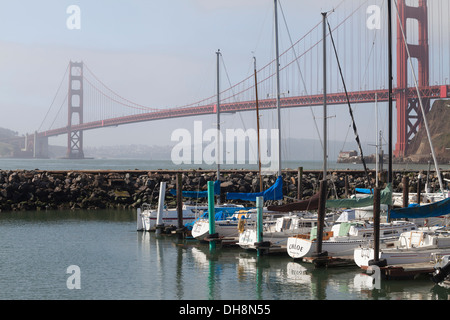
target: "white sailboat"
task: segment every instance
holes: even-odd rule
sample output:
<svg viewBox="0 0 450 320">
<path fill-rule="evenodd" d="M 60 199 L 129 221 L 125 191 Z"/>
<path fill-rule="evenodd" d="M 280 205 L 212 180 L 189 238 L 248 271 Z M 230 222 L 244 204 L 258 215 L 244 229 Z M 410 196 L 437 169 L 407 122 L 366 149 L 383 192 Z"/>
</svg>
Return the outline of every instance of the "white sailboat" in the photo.
<svg viewBox="0 0 450 320">
<path fill-rule="evenodd" d="M 354 250 L 354 259 L 357 265 L 366 270 L 372 263 L 381 266 L 400 264 L 405 264 L 427 262 L 434 261 L 437 257 L 441 257 L 450 253 L 450 233 L 435 228 L 427 230 L 409 231 L 401 234 L 398 240 L 391 242 L 386 242 L 378 246 L 377 250 L 370 246 L 362 246 Z M 416 88 L 419 98 L 419 102 L 427 135 L 436 169 L 442 195 L 442 200 L 421 206 L 396 209 L 390 211 L 390 218 L 407 218 L 411 219 L 442 216 L 450 213 L 450 198 L 446 198 L 439 169 L 437 163 L 424 109 L 422 104 L 422 100 L 420 95 L 414 70 L 411 63 L 411 59 L 408 46 L 404 40 L 405 43 Z M 392 101 L 391 93 L 392 91 L 392 74 L 391 50 L 389 50 L 390 95 L 389 102 L 391 107 Z M 390 14 L 391 8 L 389 0 L 388 13 L 388 22 L 391 23 Z M 389 117 L 390 127 L 392 122 L 392 108 L 390 107 Z M 392 164 L 392 148 L 390 147 L 389 159 Z M 389 138 L 390 146 L 392 142 L 392 136 L 390 133 Z M 403 38 L 405 41 L 405 35 L 400 24 Z M 391 42 L 391 34 L 389 34 L 389 42 Z M 390 176 L 393 174 L 390 168 Z M 392 181 L 391 176 L 389 181 Z"/>
<path fill-rule="evenodd" d="M 144 204 L 139 208 L 137 210 L 137 231 L 152 231 L 156 228 L 158 216 L 158 209 L 152 209 L 149 204 Z M 208 210 L 208 205 L 183 204 L 182 210 L 183 224 L 190 223 L 194 221 L 206 211 Z M 177 225 L 178 219 L 178 213 L 177 208 L 164 208 L 161 213 L 161 223 L 167 226 L 172 225 Z"/>
<path fill-rule="evenodd" d="M 426 230 L 419 230 L 415 231 L 409 231 L 401 234 L 398 240 L 391 242 L 385 242 L 380 249 L 378 256 L 380 261 L 384 261 L 384 265 L 408 264 L 415 263 L 435 262 L 443 256 L 450 254 L 450 233 L 446 232 L 440 232 L 437 230 L 424 231 Z M 375 256 L 374 249 L 370 247 L 359 247 L 354 250 L 354 261 L 360 268 L 365 269 L 369 267 L 371 259 L 373 261 Z"/>
<path fill-rule="evenodd" d="M 274 250 L 286 252 L 286 248 L 289 237 L 297 234 L 310 232 L 311 229 L 317 226 L 318 221 L 317 214 L 306 212 L 300 212 L 277 218 L 274 220 L 269 220 L 263 223 L 263 237 L 264 241 L 272 251 Z M 247 227 L 244 231 L 240 233 L 238 244 L 241 248 L 249 250 L 254 250 L 258 249 L 257 240 L 257 230 L 256 225 L 251 227 Z M 334 222 L 334 215 L 331 215 L 325 219 L 325 230 L 330 230 Z"/>
<path fill-rule="evenodd" d="M 346 257 L 353 258 L 354 249 L 361 245 L 373 240 L 373 223 L 366 221 L 353 220 L 353 221 L 338 223 L 334 224 L 331 229 L 323 239 L 322 244 L 322 250 L 327 252 L 329 256 L 336 257 Z M 317 240 L 315 234 L 302 234 L 289 237 L 287 244 L 287 251 L 289 256 L 295 259 L 313 256 L 316 252 Z M 405 221 L 396 221 L 391 223 L 384 223 L 380 224 L 380 237 L 381 241 L 397 239 L 402 232 L 418 229 L 414 223 Z"/>
<path fill-rule="evenodd" d="M 249 209 L 242 207 L 242 208 L 220 218 L 215 220 L 215 231 L 220 237 L 229 238 L 238 238 L 241 232 L 248 228 L 254 227 L 256 225 L 257 217 L 257 210 L 253 208 Z M 204 240 L 209 234 L 209 220 L 207 216 L 196 220 L 192 229 L 192 237 L 199 240 Z M 263 218 L 267 221 L 275 221 L 276 217 L 283 214 L 269 211 L 267 209 L 263 209 Z"/>
</svg>

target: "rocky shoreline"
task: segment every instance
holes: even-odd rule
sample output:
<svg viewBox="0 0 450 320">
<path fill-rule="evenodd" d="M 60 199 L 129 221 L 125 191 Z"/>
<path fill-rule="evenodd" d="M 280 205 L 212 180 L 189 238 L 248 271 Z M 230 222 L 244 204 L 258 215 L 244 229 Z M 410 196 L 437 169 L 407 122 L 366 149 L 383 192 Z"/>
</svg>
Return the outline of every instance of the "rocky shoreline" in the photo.
<svg viewBox="0 0 450 320">
<path fill-rule="evenodd" d="M 150 171 L 131 170 L 127 171 L 52 171 L 30 170 L 0 170 L 0 211 L 15 211 L 61 209 L 90 209 L 123 208 L 130 209 L 139 207 L 144 203 L 149 203 L 156 207 L 159 194 L 159 183 L 166 180 L 167 186 L 166 199 L 165 204 L 170 207 L 175 207 L 176 199 L 167 191 L 176 188 L 176 175 L 181 173 L 183 190 L 188 191 L 207 190 L 207 181 L 214 181 L 216 172 L 199 170 L 177 171 L 164 170 Z M 221 189 L 223 197 L 228 192 L 259 192 L 259 180 L 257 171 L 239 170 L 221 171 L 222 178 Z M 328 177 L 333 184 L 329 189 L 330 197 L 343 197 L 354 192 L 354 188 L 360 188 L 369 187 L 363 171 L 330 171 Z M 303 171 L 301 187 L 302 198 L 306 199 L 317 191 L 322 174 L 320 171 Z M 298 193 L 298 170 L 283 171 L 283 192 L 288 202 L 297 199 Z M 418 172 L 410 171 L 394 172 L 394 192 L 402 192 L 402 177 L 409 176 L 409 192 L 416 192 Z M 436 174 L 432 170 L 429 180 L 431 189 L 439 189 L 439 183 Z M 264 189 L 275 183 L 276 176 L 264 176 Z M 444 178 L 450 179 L 450 172 L 441 172 Z M 369 172 L 370 179 L 375 179 L 375 172 Z M 423 186 L 427 175 L 422 174 Z"/>
</svg>

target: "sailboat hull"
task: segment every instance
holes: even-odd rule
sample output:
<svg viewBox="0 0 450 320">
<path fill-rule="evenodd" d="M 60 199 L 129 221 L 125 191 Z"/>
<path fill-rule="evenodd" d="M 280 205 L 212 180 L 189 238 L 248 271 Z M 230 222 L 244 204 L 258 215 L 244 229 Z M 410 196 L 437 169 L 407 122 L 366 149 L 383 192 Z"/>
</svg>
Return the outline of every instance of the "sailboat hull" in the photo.
<svg viewBox="0 0 450 320">
<path fill-rule="evenodd" d="M 147 231 L 152 231 L 156 227 L 157 219 L 157 210 L 145 209 L 143 210 L 141 209 L 137 211 L 138 226 L 138 230 Z M 182 212 L 182 219 L 183 225 L 195 221 L 196 218 L 203 213 L 204 209 L 206 211 L 208 207 L 192 206 L 184 206 Z M 178 225 L 178 213 L 177 209 L 167 209 L 162 211 L 162 221 L 164 225 Z"/>
<path fill-rule="evenodd" d="M 340 257 L 353 256 L 353 251 L 361 244 L 365 243 L 368 240 L 350 240 L 346 241 L 326 241 L 322 242 L 322 251 L 326 251 L 329 256 Z M 290 237 L 287 242 L 287 251 L 290 257 L 297 259 L 306 257 L 310 257 L 316 253 L 317 241 L 312 241 L 308 239 L 303 239 L 294 237 Z"/>
</svg>

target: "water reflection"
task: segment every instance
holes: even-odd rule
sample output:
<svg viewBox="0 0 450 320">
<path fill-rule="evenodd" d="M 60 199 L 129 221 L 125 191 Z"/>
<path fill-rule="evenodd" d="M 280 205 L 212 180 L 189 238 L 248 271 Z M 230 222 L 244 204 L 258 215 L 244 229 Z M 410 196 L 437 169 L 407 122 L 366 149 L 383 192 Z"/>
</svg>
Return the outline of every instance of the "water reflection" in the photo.
<svg viewBox="0 0 450 320">
<path fill-rule="evenodd" d="M 356 267 L 316 269 L 311 264 L 295 262 L 287 256 L 258 256 L 253 252 L 248 252 L 238 248 L 220 248 L 211 251 L 208 244 L 202 244 L 195 240 L 179 240 L 174 237 L 161 236 L 157 237 L 151 233 L 138 233 L 143 258 L 157 263 L 147 266 L 158 273 L 158 283 L 152 284 L 158 299 L 205 299 L 216 300 L 225 299 L 238 300 L 245 299 L 288 300 L 292 299 L 307 300 L 386 300 L 395 300 L 402 299 L 417 300 L 448 299 L 448 289 L 436 288 L 429 278 L 402 281 L 380 280 L 363 273 Z"/>
</svg>

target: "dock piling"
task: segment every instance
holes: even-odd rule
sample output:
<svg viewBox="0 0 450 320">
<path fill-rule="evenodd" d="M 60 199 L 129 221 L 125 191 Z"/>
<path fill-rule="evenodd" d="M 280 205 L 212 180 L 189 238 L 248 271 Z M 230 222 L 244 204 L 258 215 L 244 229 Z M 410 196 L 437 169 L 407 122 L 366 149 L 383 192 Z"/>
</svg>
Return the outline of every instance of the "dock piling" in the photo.
<svg viewBox="0 0 450 320">
<path fill-rule="evenodd" d="M 213 238 L 217 236 L 215 232 L 215 208 L 214 187 L 214 183 L 213 181 L 209 181 L 207 182 L 208 192 L 208 209 L 209 231 L 209 238 Z M 216 248 L 216 244 L 214 240 L 210 241 L 209 240 L 209 244 L 210 250 L 214 250 Z"/>
</svg>

